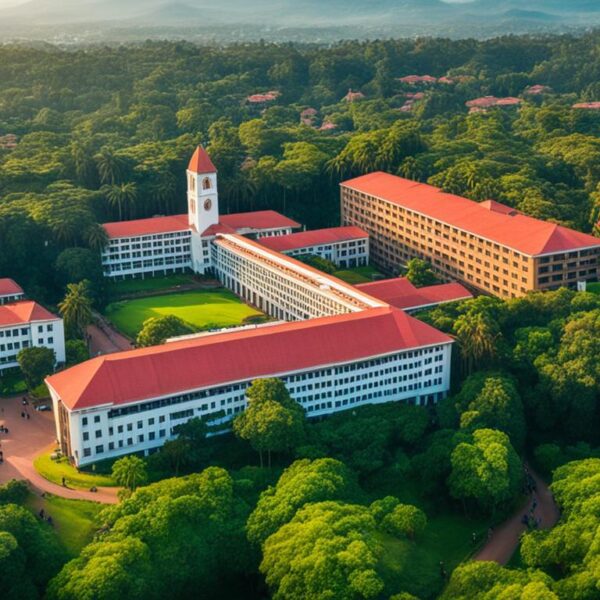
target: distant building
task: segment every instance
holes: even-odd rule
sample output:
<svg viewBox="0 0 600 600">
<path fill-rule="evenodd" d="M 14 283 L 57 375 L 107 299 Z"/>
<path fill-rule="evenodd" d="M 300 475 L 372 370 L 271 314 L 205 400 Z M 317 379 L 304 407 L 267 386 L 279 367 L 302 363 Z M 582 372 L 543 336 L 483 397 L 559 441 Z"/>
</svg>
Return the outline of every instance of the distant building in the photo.
<svg viewBox="0 0 600 600">
<path fill-rule="evenodd" d="M 290 256 L 296 256 L 309 254 L 318 256 L 332 262 L 341 268 L 350 268 L 369 265 L 369 235 L 358 227 L 337 227 L 326 229 L 307 231 L 284 236 L 262 238 L 260 241 L 263 246 Z"/>
<path fill-rule="evenodd" d="M 13 302 L 24 299 L 25 295 L 23 289 L 13 280 L 8 278 L 0 279 L 0 305 Z"/>
<path fill-rule="evenodd" d="M 438 80 L 437 78 L 429 75 L 409 75 L 397 79 L 403 83 L 411 85 L 424 84 L 435 84 Z"/>
<path fill-rule="evenodd" d="M 565 286 L 576 288 L 578 283 L 596 281 L 599 275 L 600 239 L 578 231 L 527 216 L 512 208 L 493 201 L 477 202 L 444 192 L 438 188 L 381 172 L 376 172 L 341 183 L 342 224 L 359 227 L 369 233 L 371 260 L 381 268 L 393 272 L 413 258 L 420 258 L 428 261 L 439 276 L 447 280 L 460 280 L 475 290 L 504 298 L 519 297 L 533 290 L 550 290 Z"/>
<path fill-rule="evenodd" d="M 587 102 L 583 103 L 577 103 L 572 106 L 572 108 L 577 109 L 596 110 L 600 110 L 600 102 Z"/>
<path fill-rule="evenodd" d="M 267 104 L 275 101 L 280 95 L 280 91 L 269 91 L 265 93 L 260 94 L 254 94 L 247 97 L 246 100 L 249 104 L 256 104 L 260 105 L 263 104 Z"/>
<path fill-rule="evenodd" d="M 470 108 L 470 112 L 483 112 L 489 108 L 500 107 L 510 107 L 519 106 L 522 102 L 521 98 L 511 97 L 499 98 L 492 96 L 487 96 L 475 99 L 465 102 L 466 106 Z"/>
<path fill-rule="evenodd" d="M 536 84 L 538 85 L 533 85 L 527 88 L 524 92 L 525 94 L 534 96 L 547 94 L 553 91 L 551 87 L 544 85 Z"/>
<path fill-rule="evenodd" d="M 352 89 L 350 89 L 346 95 L 345 97 L 344 95 L 343 101 L 350 103 L 361 100 L 365 98 L 365 95 L 361 92 L 360 91 L 356 92 L 352 91 Z"/>
</svg>

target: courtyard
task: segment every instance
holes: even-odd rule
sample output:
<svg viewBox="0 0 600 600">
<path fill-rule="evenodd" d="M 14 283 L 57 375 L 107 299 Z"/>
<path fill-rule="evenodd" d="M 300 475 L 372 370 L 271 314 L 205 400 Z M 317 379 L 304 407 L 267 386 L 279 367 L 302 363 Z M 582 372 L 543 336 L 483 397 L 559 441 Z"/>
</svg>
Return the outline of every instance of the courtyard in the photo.
<svg viewBox="0 0 600 600">
<path fill-rule="evenodd" d="M 171 315 L 178 317 L 198 331 L 216 328 L 239 326 L 251 320 L 260 319 L 264 316 L 260 311 L 246 304 L 231 292 L 223 288 L 199 290 L 150 296 L 127 300 L 121 300 L 111 304 L 106 308 L 105 315 L 118 330 L 131 338 L 135 338 L 141 329 L 145 321 L 150 318 Z"/>
</svg>

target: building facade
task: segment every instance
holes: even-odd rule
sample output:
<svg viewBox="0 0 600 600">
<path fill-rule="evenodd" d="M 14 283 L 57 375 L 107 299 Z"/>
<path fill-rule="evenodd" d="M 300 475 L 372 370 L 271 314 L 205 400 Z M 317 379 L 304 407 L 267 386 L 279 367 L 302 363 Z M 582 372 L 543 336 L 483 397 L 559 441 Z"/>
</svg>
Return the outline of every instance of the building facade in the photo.
<svg viewBox="0 0 600 600">
<path fill-rule="evenodd" d="M 342 224 L 363 228 L 369 235 L 372 262 L 383 269 L 394 272 L 414 257 L 428 261 L 439 276 L 446 280 L 461 280 L 474 290 L 505 298 L 518 297 L 534 290 L 552 290 L 564 286 L 575 288 L 583 282 L 597 281 L 599 272 L 600 239 L 562 226 L 529 217 L 509 207 L 493 201 L 479 203 L 443 192 L 437 188 L 384 173 L 376 172 L 340 184 Z"/>
<path fill-rule="evenodd" d="M 365 266 L 369 264 L 369 235 L 358 227 L 337 227 L 296 233 L 280 237 L 268 237 L 261 242 L 265 247 L 290 256 L 312 255 L 320 257 L 333 263 L 341 269 Z"/>
<path fill-rule="evenodd" d="M 54 351 L 57 363 L 65 363 L 65 349 L 64 328 L 62 319 L 51 313 L 35 302 L 26 300 L 21 300 L 0 305 L 0 370 L 18 367 L 17 356 L 21 350 L 32 347 L 47 347 Z"/>
<path fill-rule="evenodd" d="M 253 238 L 273 236 L 286 236 L 301 225 L 271 210 L 225 215 L 219 215 L 219 207 L 216 169 L 205 150 L 199 146 L 192 157 L 186 171 L 187 185 L 188 214 L 176 215 L 109 223 L 103 224 L 108 236 L 108 243 L 102 254 L 103 271 L 107 278 L 120 279 L 191 271 L 204 275 L 212 266 L 210 246 L 217 233 L 238 233 Z"/>
<path fill-rule="evenodd" d="M 174 428 L 194 417 L 202 417 L 225 423 L 244 410 L 246 403 L 245 391 L 255 378 L 278 377 L 284 381 L 291 395 L 305 410 L 308 417 L 324 415 L 366 404 L 393 401 L 423 404 L 436 402 L 446 394 L 450 384 L 450 360 L 452 340 L 444 334 L 394 308 L 384 306 L 359 312 L 290 323 L 279 323 L 231 332 L 201 335 L 193 339 L 99 357 L 52 376 L 47 381 L 52 398 L 58 436 L 63 452 L 79 465 L 134 452 L 150 452 L 175 436 Z"/>
</svg>

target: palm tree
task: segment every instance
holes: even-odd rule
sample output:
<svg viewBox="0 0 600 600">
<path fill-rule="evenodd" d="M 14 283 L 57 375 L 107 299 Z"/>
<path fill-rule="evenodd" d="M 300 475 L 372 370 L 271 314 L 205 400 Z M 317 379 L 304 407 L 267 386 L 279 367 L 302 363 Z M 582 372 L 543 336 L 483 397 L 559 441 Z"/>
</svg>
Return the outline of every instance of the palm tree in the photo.
<svg viewBox="0 0 600 600">
<path fill-rule="evenodd" d="M 99 253 L 103 251 L 106 246 L 108 242 L 108 236 L 105 229 L 101 225 L 97 224 L 90 227 L 86 232 L 85 237 L 89 248 Z"/>
<path fill-rule="evenodd" d="M 474 367 L 483 361 L 494 357 L 496 353 L 496 341 L 499 335 L 498 327 L 494 320 L 483 312 L 467 312 L 459 317 L 456 321 L 454 327 L 456 337 L 459 342 L 461 354 L 463 359 L 463 367 L 467 374 L 473 373 Z"/>
<path fill-rule="evenodd" d="M 106 197 L 111 207 L 113 208 L 117 207 L 119 220 L 122 220 L 125 207 L 131 209 L 134 205 L 137 198 L 137 185 L 133 182 L 128 182 L 128 183 L 108 185 L 104 187 Z"/>
<path fill-rule="evenodd" d="M 157 204 L 159 210 L 169 214 L 170 210 L 169 210 L 172 198 L 175 196 L 177 188 L 177 183 L 175 178 L 171 172 L 166 171 L 158 173 L 159 181 L 150 187 L 150 194 Z"/>
<path fill-rule="evenodd" d="M 89 296 L 89 282 L 85 280 L 76 284 L 72 283 L 67 285 L 67 292 L 62 302 L 58 304 L 59 311 L 64 320 L 67 329 L 78 334 L 83 335 L 85 328 L 93 321 L 92 308 L 92 301 Z"/>
<path fill-rule="evenodd" d="M 112 471 L 112 477 L 118 484 L 123 486 L 132 492 L 136 489 L 138 485 L 146 481 L 147 477 L 145 462 L 140 458 L 134 455 L 129 455 L 118 460 L 113 464 Z"/>
<path fill-rule="evenodd" d="M 123 179 L 125 168 L 125 163 L 123 159 L 117 155 L 112 148 L 105 146 L 100 151 L 95 157 L 96 162 L 101 181 L 103 183 L 113 185 Z"/>
<path fill-rule="evenodd" d="M 84 184 L 92 183 L 95 178 L 95 167 L 89 147 L 78 141 L 74 141 L 71 146 L 71 154 L 75 167 L 75 173 L 78 181 Z"/>
</svg>

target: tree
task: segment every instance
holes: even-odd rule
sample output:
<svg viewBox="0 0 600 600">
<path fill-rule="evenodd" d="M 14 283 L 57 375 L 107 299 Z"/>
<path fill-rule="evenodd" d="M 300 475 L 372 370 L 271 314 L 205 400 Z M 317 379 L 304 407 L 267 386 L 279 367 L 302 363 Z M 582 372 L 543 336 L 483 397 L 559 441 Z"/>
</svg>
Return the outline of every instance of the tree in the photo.
<svg viewBox="0 0 600 600">
<path fill-rule="evenodd" d="M 108 147 L 103 147 L 95 157 L 97 167 L 100 177 L 102 183 L 113 185 L 121 181 L 124 176 L 125 167 L 125 163 L 123 159 L 115 153 L 113 149 Z"/>
<path fill-rule="evenodd" d="M 405 535 L 412 540 L 423 532 L 427 524 L 427 519 L 425 513 L 415 506 L 404 504 L 398 504 L 383 520 L 382 525 L 385 530 L 394 535 L 398 536 Z"/>
<path fill-rule="evenodd" d="M 142 328 L 137 336 L 136 343 L 137 347 L 145 347 L 163 344 L 169 338 L 190 334 L 196 331 L 191 326 L 175 315 L 167 315 L 159 317 L 152 317 L 144 321 Z"/>
<path fill-rule="evenodd" d="M 517 495 L 523 476 L 523 471 L 520 459 L 511 445 L 507 435 L 501 432 L 489 429 L 480 429 L 473 432 L 470 440 L 458 444 L 451 454 L 452 471 L 448 479 L 448 483 L 451 495 L 457 499 L 474 500 L 481 509 L 487 512 L 495 512 L 497 508 L 510 502 Z"/>
<path fill-rule="evenodd" d="M 87 244 L 90 249 L 100 254 L 104 250 L 108 243 L 108 235 L 103 226 L 97 224 L 89 227 L 86 231 L 85 236 Z"/>
<path fill-rule="evenodd" d="M 93 321 L 92 308 L 92 302 L 89 296 L 89 286 L 88 281 L 84 280 L 76 284 L 71 282 L 67 286 L 67 292 L 63 300 L 58 306 L 60 313 L 64 320 L 66 328 L 75 335 L 83 336 L 86 327 Z"/>
<path fill-rule="evenodd" d="M 103 283 L 103 271 L 99 255 L 86 248 L 67 248 L 58 255 L 55 266 L 58 284 L 63 287 L 70 283 L 77 283 L 83 280 L 88 280 L 90 284 L 97 288 L 101 288 Z"/>
<path fill-rule="evenodd" d="M 382 548 L 376 538 L 375 522 L 367 507 L 336 502 L 321 502 L 313 504 L 308 504 L 297 512 L 293 519 L 268 538 L 263 546 L 263 558 L 260 568 L 275 599 L 302 600 L 309 598 L 334 598 L 338 600 L 354 600 L 358 598 L 377 598 L 383 590 L 384 582 L 377 570 Z"/>
<path fill-rule="evenodd" d="M 405 276 L 411 283 L 418 287 L 433 285 L 439 282 L 431 268 L 430 264 L 423 260 L 418 258 L 413 258 L 407 262 Z"/>
<path fill-rule="evenodd" d="M 460 426 L 471 430 L 487 428 L 499 430 L 505 432 L 509 437 L 513 446 L 519 450 L 523 447 L 525 439 L 525 418 L 521 399 L 514 383 L 509 377 L 486 377 L 479 392 L 463 409 L 460 418 Z"/>
<path fill-rule="evenodd" d="M 472 373 L 475 367 L 478 366 L 494 357 L 496 353 L 496 343 L 499 336 L 499 329 L 497 324 L 489 315 L 484 312 L 467 312 L 459 317 L 455 322 L 454 329 L 459 345 L 465 371 L 468 374 Z"/>
<path fill-rule="evenodd" d="M 135 491 L 138 485 L 142 484 L 147 480 L 146 465 L 142 459 L 134 455 L 130 455 L 119 459 L 113 464 L 112 471 L 112 477 L 118 484 L 124 486 L 131 492 Z"/>
<path fill-rule="evenodd" d="M 115 184 L 111 184 L 103 188 L 105 194 L 109 204 L 114 209 L 115 207 L 118 211 L 118 219 L 121 221 L 125 212 L 128 211 L 130 215 L 133 211 L 132 210 L 138 197 L 138 192 L 136 184 L 133 182 L 126 182 L 128 183 Z"/>
<path fill-rule="evenodd" d="M 291 520 L 297 511 L 306 504 L 328 500 L 348 500 L 355 490 L 355 482 L 351 472 L 339 461 L 329 458 L 324 458 L 312 461 L 305 459 L 297 461 L 285 470 L 275 486 L 271 486 L 262 493 L 254 510 L 249 517 L 246 527 L 248 539 L 255 544 L 263 544 L 266 539 L 283 525 Z"/>
<path fill-rule="evenodd" d="M 552 578 L 539 571 L 527 571 L 516 569 L 507 569 L 496 563 L 484 561 L 472 561 L 458 566 L 452 574 L 449 584 L 439 600 L 505 600 L 516 598 L 523 600 L 558 600 L 563 597 L 555 594 L 552 590 Z"/>
<path fill-rule="evenodd" d="M 87 344 L 83 340 L 75 339 L 66 340 L 65 344 L 66 358 L 66 362 L 67 366 L 73 366 L 89 359 L 90 357 Z"/>
<path fill-rule="evenodd" d="M 44 347 L 30 347 L 21 350 L 17 356 L 17 360 L 29 389 L 32 389 L 40 385 L 47 376 L 53 372 L 56 362 L 56 356 L 52 349 Z"/>
<path fill-rule="evenodd" d="M 263 464 L 263 452 L 267 451 L 268 459 L 268 466 L 271 467 L 271 452 L 284 452 L 297 446 L 304 436 L 304 411 L 300 405 L 291 398 L 283 382 L 276 378 L 255 380 L 246 392 L 248 404 L 246 410 L 234 419 L 233 428 L 237 436 L 248 441 L 259 454 L 261 467 Z"/>
</svg>

